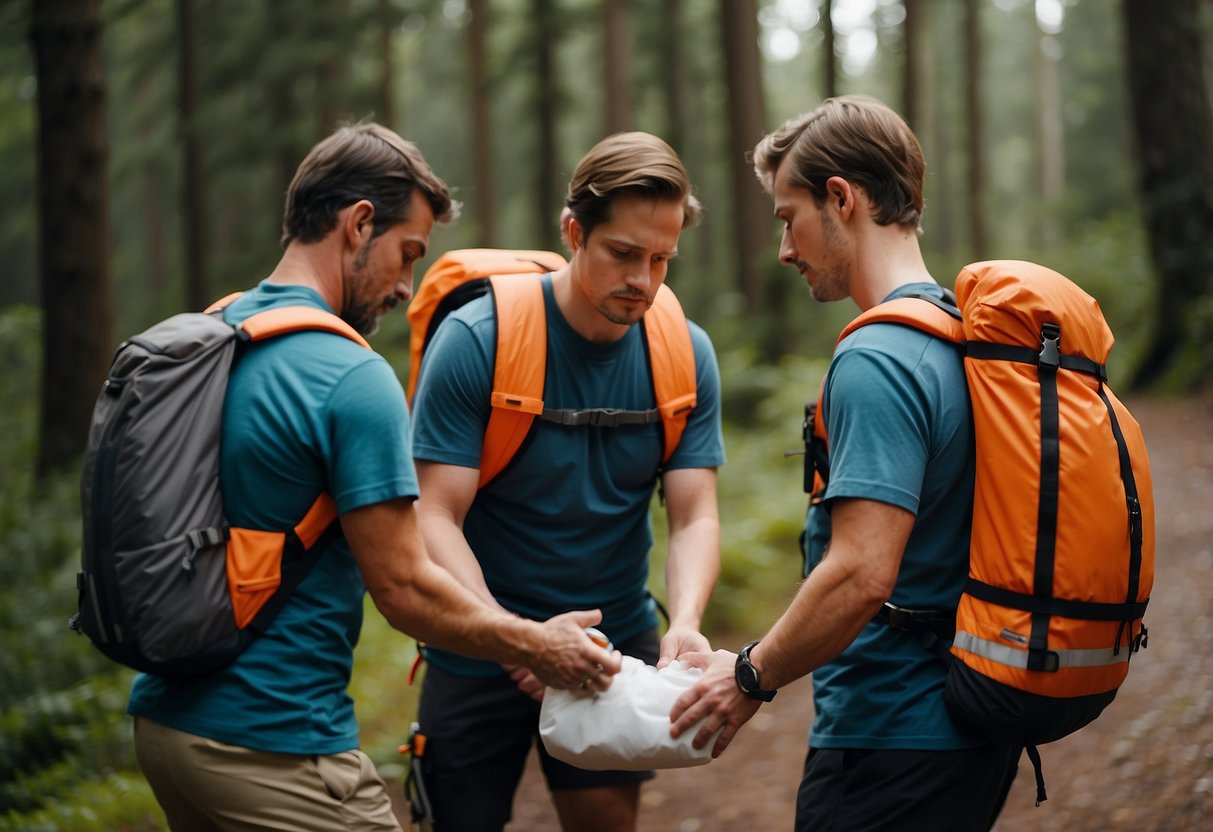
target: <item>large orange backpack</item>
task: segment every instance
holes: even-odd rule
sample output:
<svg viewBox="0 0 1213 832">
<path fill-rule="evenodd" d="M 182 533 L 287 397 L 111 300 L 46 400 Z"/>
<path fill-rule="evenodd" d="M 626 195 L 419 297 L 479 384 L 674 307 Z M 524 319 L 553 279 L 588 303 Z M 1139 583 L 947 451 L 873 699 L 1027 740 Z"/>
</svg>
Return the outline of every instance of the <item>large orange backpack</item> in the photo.
<svg viewBox="0 0 1213 832">
<path fill-rule="evenodd" d="M 1130 656 L 1147 643 L 1143 617 L 1154 577 L 1154 512 L 1150 469 L 1142 429 L 1108 387 L 1105 365 L 1114 340 L 1096 301 L 1068 279 L 1044 266 L 1018 261 L 988 261 L 965 266 L 956 280 L 957 311 L 931 298 L 905 297 L 883 303 L 861 314 L 844 329 L 838 341 L 865 324 L 884 321 L 910 326 L 962 346 L 977 454 L 968 580 L 956 611 L 945 698 L 954 720 L 980 735 L 1024 745 L 1037 770 L 1038 800 L 1045 799 L 1036 746 L 1061 738 L 1090 722 L 1110 703 L 1127 674 Z M 806 419 L 807 465 L 816 461 L 813 492 L 819 501 L 828 477 L 828 443 L 821 395 Z M 939 613 L 886 607 L 881 617 L 893 626 L 925 633 L 924 643 L 935 641 L 928 625 Z"/>
<path fill-rule="evenodd" d="M 525 250 L 465 249 L 444 253 L 426 272 L 408 309 L 410 328 L 410 367 L 407 393 L 410 405 L 418 384 L 425 348 L 447 315 L 470 300 L 491 292 L 494 298 L 497 326 L 497 344 L 490 415 L 482 448 L 479 484 L 481 488 L 505 469 L 523 443 L 536 418 L 570 426 L 585 425 L 611 427 L 662 422 L 663 463 L 669 459 L 679 443 L 697 399 L 694 353 L 685 315 L 674 293 L 663 284 L 642 320 L 657 406 L 653 410 L 633 411 L 610 408 L 556 409 L 544 407 L 543 394 L 546 373 L 547 327 L 540 275 L 565 267 L 565 259 L 554 252 Z"/>
</svg>

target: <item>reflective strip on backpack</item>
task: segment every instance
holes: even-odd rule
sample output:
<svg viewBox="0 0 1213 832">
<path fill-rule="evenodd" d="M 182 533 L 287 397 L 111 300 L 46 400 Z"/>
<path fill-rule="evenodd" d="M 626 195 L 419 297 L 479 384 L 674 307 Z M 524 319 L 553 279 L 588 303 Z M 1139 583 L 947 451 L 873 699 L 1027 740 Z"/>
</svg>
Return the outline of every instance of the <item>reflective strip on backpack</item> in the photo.
<svg viewBox="0 0 1213 832">
<path fill-rule="evenodd" d="M 958 631 L 955 636 L 954 647 L 1000 664 L 1021 669 L 1028 669 L 1029 651 L 982 639 L 967 631 Z M 1062 650 L 1049 650 L 1048 654 L 1057 656 L 1058 669 L 1088 667 L 1101 667 L 1128 662 L 1132 651 L 1123 647 L 1118 650 L 1112 647 L 1106 648 Z"/>
</svg>

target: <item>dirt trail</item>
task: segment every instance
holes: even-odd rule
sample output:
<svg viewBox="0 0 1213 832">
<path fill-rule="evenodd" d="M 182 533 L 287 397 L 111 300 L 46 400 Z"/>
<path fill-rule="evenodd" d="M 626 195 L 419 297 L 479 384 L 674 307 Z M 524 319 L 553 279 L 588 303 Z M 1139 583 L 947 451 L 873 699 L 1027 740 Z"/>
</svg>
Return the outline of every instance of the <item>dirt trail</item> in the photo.
<svg viewBox="0 0 1213 832">
<path fill-rule="evenodd" d="M 1150 633 L 1149 648 L 1137 656 L 1126 685 L 1101 719 L 1077 734 L 1041 749 L 1050 800 L 1035 808 L 1031 765 L 1025 760 L 995 832 L 1041 831 L 1090 832 L 1113 830 L 1213 830 L 1213 400 L 1198 401 L 1137 401 L 1130 404 L 1145 430 L 1151 456 L 1158 521 L 1158 564 L 1153 598 L 1146 620 Z M 810 685 L 807 678 L 785 689 L 741 731 L 726 755 L 704 767 L 664 771 L 642 790 L 641 832 L 709 832 L 728 829 L 789 830 L 811 716 Z M 559 828 L 533 757 L 516 800 L 510 832 L 558 832 Z"/>
</svg>

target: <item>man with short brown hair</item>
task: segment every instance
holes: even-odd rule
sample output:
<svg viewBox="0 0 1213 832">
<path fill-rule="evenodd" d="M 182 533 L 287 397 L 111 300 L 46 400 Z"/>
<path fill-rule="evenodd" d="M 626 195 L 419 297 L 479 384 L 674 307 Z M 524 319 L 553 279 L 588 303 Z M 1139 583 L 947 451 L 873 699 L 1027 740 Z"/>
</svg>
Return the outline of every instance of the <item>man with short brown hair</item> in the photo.
<svg viewBox="0 0 1213 832">
<path fill-rule="evenodd" d="M 582 628 L 600 621 L 598 611 L 569 613 L 539 625 L 485 605 L 428 557 L 418 531 L 414 503 L 419 493 L 409 445 L 409 417 L 399 381 L 381 355 L 329 332 L 302 331 L 247 345 L 229 379 L 223 420 L 220 482 L 226 511 L 233 524 L 247 529 L 290 530 L 322 491 L 331 494 L 340 517 L 340 531 L 267 629 L 228 668 L 187 681 L 140 675 L 130 697 L 137 758 L 173 830 L 284 829 L 325 831 L 399 829 L 383 782 L 362 750 L 348 687 L 366 592 L 392 626 L 419 638 L 478 656 L 527 666 L 548 684 L 572 689 L 589 675 L 595 688 L 605 689 L 621 662 L 588 640 Z M 300 167 L 288 192 L 281 261 L 266 279 L 225 308 L 225 321 L 236 324 L 265 309 L 302 305 L 334 313 L 363 335 L 374 332 L 382 315 L 411 295 L 414 263 L 425 255 L 432 226 L 457 213 L 444 183 L 430 170 L 416 147 L 380 125 L 364 124 L 342 128 L 314 148 Z"/>
<path fill-rule="evenodd" d="M 962 732 L 951 720 L 943 699 L 946 666 L 917 636 L 878 617 L 887 602 L 906 610 L 954 611 L 966 580 L 974 482 L 972 426 L 962 354 L 953 344 L 897 323 L 870 323 L 838 343 L 825 380 L 822 416 L 829 433 L 828 483 L 808 513 L 805 531 L 806 578 L 790 607 L 763 638 L 739 651 L 687 657 L 707 671 L 704 678 L 674 704 L 672 733 L 679 735 L 707 716 L 693 743 L 700 748 L 723 726 L 713 754 L 723 752 L 736 732 L 777 689 L 812 672 L 816 713 L 797 803 L 796 830 L 987 830 L 993 825 L 1014 778 L 1019 749 L 986 743 Z M 852 300 L 862 312 L 893 298 L 915 295 L 955 304 L 929 273 L 918 245 L 925 163 L 917 139 L 896 112 L 872 98 L 850 96 L 829 99 L 760 140 L 754 154 L 756 173 L 774 200 L 774 214 L 784 227 L 779 257 L 803 276 L 815 301 Z"/>
<path fill-rule="evenodd" d="M 492 402 L 497 325 L 492 296 L 467 303 L 444 319 L 427 350 L 415 398 L 415 453 L 424 498 L 418 506 L 422 530 L 431 553 L 486 601 L 526 617 L 542 618 L 588 604 L 603 610 L 602 631 L 624 654 L 662 665 L 690 650 L 707 649 L 700 622 L 720 568 L 715 470 L 723 461 L 717 365 L 710 341 L 701 328 L 688 323 L 697 400 L 676 450 L 664 465 L 661 421 L 618 425 L 563 424 L 536 418 L 526 442 L 503 473 L 479 489 L 481 451 Z M 541 278 L 547 342 L 543 409 L 655 412 L 654 382 L 643 327 L 658 297 L 682 232 L 701 212 L 682 163 L 665 142 L 647 133 L 623 133 L 604 139 L 580 161 L 571 179 L 562 230 L 572 254 L 567 267 Z M 507 822 L 527 754 L 536 743 L 542 684 L 524 669 L 477 661 L 453 652 L 430 649 L 418 721 L 428 740 L 423 770 L 437 828 L 447 830 L 500 830 Z M 636 827 L 640 784 L 651 772 L 588 772 L 552 759 L 539 744 L 542 766 L 564 830 L 622 832 Z M 661 480 L 670 529 L 666 572 L 670 627 L 658 642 L 653 601 L 646 589 L 651 534 L 649 509 L 654 487 Z"/>
</svg>

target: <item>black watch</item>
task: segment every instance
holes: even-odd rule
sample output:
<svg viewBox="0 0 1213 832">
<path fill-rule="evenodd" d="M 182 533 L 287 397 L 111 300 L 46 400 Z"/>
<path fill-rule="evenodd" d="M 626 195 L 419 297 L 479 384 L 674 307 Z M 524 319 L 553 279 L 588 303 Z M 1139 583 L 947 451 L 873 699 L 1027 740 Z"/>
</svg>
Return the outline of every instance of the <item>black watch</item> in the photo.
<svg viewBox="0 0 1213 832">
<path fill-rule="evenodd" d="M 751 698 L 765 702 L 771 701 L 777 695 L 775 690 L 765 690 L 760 687 L 758 672 L 751 662 L 749 656 L 752 649 L 759 641 L 751 641 L 742 647 L 738 654 L 735 666 L 735 681 L 742 693 Z"/>
</svg>

